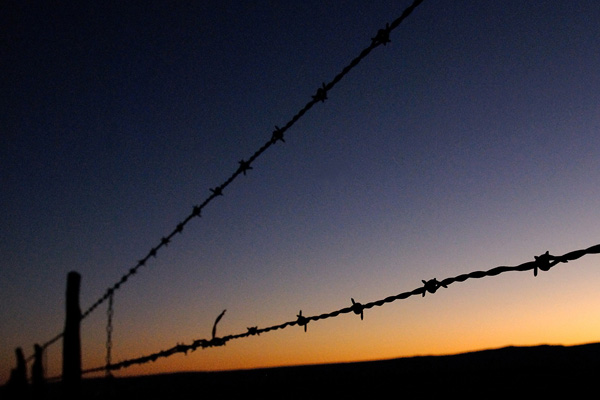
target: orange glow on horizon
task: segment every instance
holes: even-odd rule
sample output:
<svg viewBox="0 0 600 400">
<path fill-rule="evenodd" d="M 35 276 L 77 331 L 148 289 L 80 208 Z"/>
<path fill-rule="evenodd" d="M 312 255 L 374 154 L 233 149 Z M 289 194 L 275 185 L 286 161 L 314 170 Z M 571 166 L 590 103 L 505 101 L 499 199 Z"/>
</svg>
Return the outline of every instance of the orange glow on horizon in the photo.
<svg viewBox="0 0 600 400">
<path fill-rule="evenodd" d="M 597 278 L 596 264 L 592 260 L 579 262 L 576 273 L 568 268 L 556 269 L 546 275 L 536 277 L 524 275 L 500 277 L 478 280 L 442 289 L 433 295 L 419 296 L 364 311 L 364 320 L 351 313 L 332 318 L 308 323 L 307 332 L 296 326 L 228 342 L 225 346 L 193 351 L 114 371 L 115 376 L 130 376 L 189 371 L 216 371 L 379 360 L 426 355 L 444 355 L 512 346 L 528 346 L 544 344 L 561 345 L 573 345 L 596 342 L 600 336 L 600 322 L 596 317 L 600 302 L 600 296 L 595 289 Z M 160 339 L 159 332 L 147 331 L 145 338 L 130 337 L 116 329 L 114 338 L 112 360 L 116 362 L 149 354 L 149 350 L 168 349 L 174 345 L 169 336 Z M 92 325 L 82 327 L 83 369 L 101 366 L 105 363 L 105 347 L 101 327 Z M 57 344 L 49 350 L 49 376 L 59 376 L 61 344 Z M 219 332 L 224 335 L 244 330 L 233 326 L 233 321 L 227 321 L 232 332 L 225 331 L 226 325 Z M 104 376 L 102 372 L 84 377 Z M 182 340 L 178 343 L 190 344 L 191 340 Z"/>
</svg>

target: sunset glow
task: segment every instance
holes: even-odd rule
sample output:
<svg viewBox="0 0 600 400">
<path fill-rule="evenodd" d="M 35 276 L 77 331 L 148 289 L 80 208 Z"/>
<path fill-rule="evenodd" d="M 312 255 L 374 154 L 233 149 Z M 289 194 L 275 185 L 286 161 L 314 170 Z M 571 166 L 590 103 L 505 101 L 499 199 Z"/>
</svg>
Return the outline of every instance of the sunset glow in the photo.
<svg viewBox="0 0 600 400">
<path fill-rule="evenodd" d="M 78 4 L 22 4 L 6 6 L 8 47 L 3 61 L 2 138 L 2 200 L 0 301 L 0 385 L 8 381 L 18 346 L 29 356 L 35 343 L 43 343 L 63 330 L 66 273 L 77 270 L 82 276 L 80 301 L 83 312 L 133 268 L 115 292 L 110 349 L 113 364 L 211 337 L 216 317 L 227 310 L 216 327 L 216 337 L 246 333 L 251 327 L 268 327 L 349 307 L 353 300 L 364 304 L 422 287 L 424 281 L 525 263 L 547 252 L 556 256 L 600 243 L 598 216 L 600 127 L 600 2 L 466 1 L 424 2 L 390 34 L 391 42 L 378 46 L 285 131 L 284 142 L 272 137 L 369 44 L 379 29 L 396 19 L 411 2 L 321 2 L 199 2 L 185 5 L 153 1 L 151 6 Z M 116 377 L 183 371 L 210 371 L 358 361 L 456 353 L 509 346 L 591 343 L 600 339 L 599 255 L 591 255 L 538 272 L 513 272 L 455 283 L 436 291 L 364 310 L 363 317 L 351 313 L 293 326 L 116 370 Z M 103 366 L 107 355 L 107 302 L 103 302 L 81 322 L 83 370 Z M 47 348 L 47 377 L 61 376 L 61 340 Z M 214 190 L 237 171 L 219 197 Z M 199 204 L 216 194 L 200 213 Z"/>
</svg>

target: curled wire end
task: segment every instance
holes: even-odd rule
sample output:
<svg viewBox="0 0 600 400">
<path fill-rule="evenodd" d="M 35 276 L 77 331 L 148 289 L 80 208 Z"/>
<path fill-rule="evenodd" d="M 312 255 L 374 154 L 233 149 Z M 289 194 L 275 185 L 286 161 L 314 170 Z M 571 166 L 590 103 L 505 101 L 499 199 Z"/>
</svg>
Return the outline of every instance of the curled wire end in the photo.
<svg viewBox="0 0 600 400">
<path fill-rule="evenodd" d="M 298 319 L 297 320 L 297 324 L 300 326 L 304 326 L 304 330 L 306 333 L 307 329 L 307 325 L 309 321 L 307 318 L 302 315 L 302 310 L 300 310 L 298 316 L 297 314 Z"/>
<path fill-rule="evenodd" d="M 250 167 L 250 163 L 251 162 L 242 160 L 238 162 L 240 165 L 238 171 L 242 173 L 244 174 L 242 175 L 246 175 L 246 171 L 252 169 L 251 165 Z"/>
<path fill-rule="evenodd" d="M 424 285 L 424 289 L 422 295 L 423 298 L 427 292 L 431 293 L 435 293 L 439 287 L 442 287 L 447 288 L 447 286 L 442 284 L 435 278 L 428 281 L 422 280 L 422 281 Z"/>
<path fill-rule="evenodd" d="M 212 332 L 212 336 L 213 340 L 216 339 L 216 331 L 217 325 L 225 313 L 227 311 L 225 310 L 224 309 L 216 319 L 213 326 Z"/>
<path fill-rule="evenodd" d="M 317 93 L 316 94 L 312 96 L 313 100 L 316 102 L 320 101 L 323 102 L 327 99 L 327 91 L 325 83 L 323 83 L 321 87 L 317 89 Z"/>
<path fill-rule="evenodd" d="M 552 257 L 549 253 L 549 251 L 546 251 L 545 253 L 539 256 L 534 256 L 535 261 L 534 270 L 534 276 L 537 276 L 538 270 L 538 268 L 543 271 L 547 271 L 553 266 L 549 263 Z"/>
<path fill-rule="evenodd" d="M 389 37 L 391 29 L 390 30 L 389 23 L 386 23 L 386 28 L 382 29 L 379 29 L 377 35 L 373 38 L 371 38 L 373 46 L 374 45 L 376 45 L 383 44 L 384 46 L 391 41 Z"/>
<path fill-rule="evenodd" d="M 362 321 L 363 319 L 363 310 L 364 308 L 362 304 L 357 302 L 352 298 L 351 297 L 352 305 L 352 310 L 355 314 L 360 315 L 361 319 Z"/>
<path fill-rule="evenodd" d="M 285 140 L 283 138 L 284 133 L 283 129 L 282 129 L 277 126 L 275 126 L 275 131 L 273 131 L 271 141 L 273 144 L 279 141 L 285 142 Z"/>
</svg>

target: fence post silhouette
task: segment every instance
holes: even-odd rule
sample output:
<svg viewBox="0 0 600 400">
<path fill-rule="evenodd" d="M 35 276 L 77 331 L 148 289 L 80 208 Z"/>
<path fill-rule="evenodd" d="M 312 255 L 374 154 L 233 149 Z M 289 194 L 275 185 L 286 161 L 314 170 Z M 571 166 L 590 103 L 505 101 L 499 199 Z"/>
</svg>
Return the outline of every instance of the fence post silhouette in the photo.
<svg viewBox="0 0 600 400">
<path fill-rule="evenodd" d="M 26 363 L 23 352 L 21 347 L 17 347 L 15 350 L 15 354 L 17 363 L 16 367 L 12 369 L 10 374 L 10 378 L 7 385 L 8 389 L 8 398 L 26 398 L 27 396 L 28 385 L 27 376 Z"/>
<path fill-rule="evenodd" d="M 81 277 L 79 273 L 72 271 L 68 275 L 67 279 L 66 300 L 66 311 L 65 326 L 63 338 L 63 362 L 62 377 L 65 393 L 69 397 L 78 395 L 80 388 L 82 371 L 81 364 L 81 345 L 80 334 L 81 312 L 79 302 L 79 293 Z"/>
<path fill-rule="evenodd" d="M 43 363 L 43 355 L 44 349 L 38 344 L 34 344 L 34 360 L 31 371 L 31 377 L 33 392 L 33 398 L 42 398 L 44 391 L 45 385 Z"/>
</svg>

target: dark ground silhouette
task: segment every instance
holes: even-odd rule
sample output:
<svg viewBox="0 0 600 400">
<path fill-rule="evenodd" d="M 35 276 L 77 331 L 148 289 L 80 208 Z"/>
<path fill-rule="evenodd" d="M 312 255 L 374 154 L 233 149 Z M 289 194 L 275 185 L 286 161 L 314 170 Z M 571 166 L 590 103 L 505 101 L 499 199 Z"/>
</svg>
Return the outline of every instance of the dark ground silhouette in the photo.
<svg viewBox="0 0 600 400">
<path fill-rule="evenodd" d="M 165 398 L 170 399 L 226 396 L 281 398 L 366 398 L 416 396 L 422 399 L 443 395 L 459 395 L 463 398 L 497 398 L 504 395 L 518 398 L 565 395 L 572 399 L 575 395 L 594 396 L 598 393 L 600 365 L 600 343 L 575 346 L 559 346 L 511 347 L 445 356 L 422 356 L 381 361 L 290 367 L 221 372 L 191 372 L 124 378 L 113 378 L 108 386 L 106 378 L 84 379 L 82 398 L 139 399 Z M 49 398 L 59 398 L 59 384 L 48 385 Z M 4 399 L 6 394 L 4 386 L 0 392 L 0 398 Z"/>
</svg>

